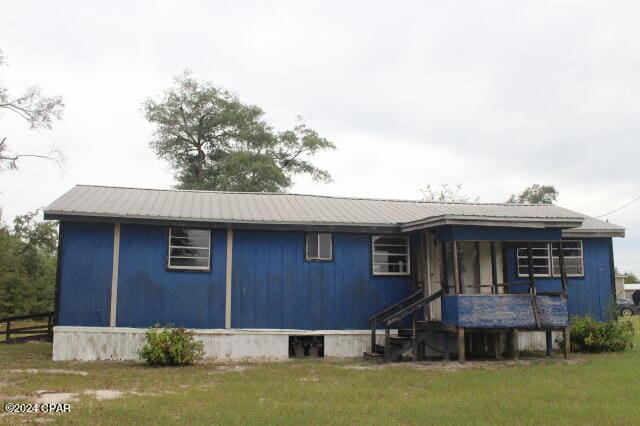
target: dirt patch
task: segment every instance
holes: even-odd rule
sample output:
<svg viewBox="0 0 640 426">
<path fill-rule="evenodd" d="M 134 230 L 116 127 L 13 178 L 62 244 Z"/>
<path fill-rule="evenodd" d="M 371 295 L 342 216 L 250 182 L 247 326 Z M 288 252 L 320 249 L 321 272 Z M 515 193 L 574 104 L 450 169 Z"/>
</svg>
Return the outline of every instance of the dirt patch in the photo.
<svg viewBox="0 0 640 426">
<path fill-rule="evenodd" d="M 41 404 L 57 404 L 70 402 L 74 402 L 78 400 L 78 393 L 68 393 L 64 392 L 62 393 L 41 393 L 36 400 L 36 403 Z"/>
<path fill-rule="evenodd" d="M 503 360 L 499 361 L 493 360 L 474 360 L 463 363 L 455 361 L 443 361 L 407 362 L 379 364 L 365 364 L 345 365 L 344 368 L 358 370 L 379 370 L 391 368 L 410 368 L 424 370 L 449 371 L 457 371 L 475 369 L 484 369 L 491 370 L 519 365 L 529 365 L 534 363 L 551 362 L 559 364 L 572 364 L 584 362 L 583 358 L 574 357 L 568 360 L 560 359 L 547 359 L 543 358 L 527 359 L 521 359 L 517 361 L 509 360 Z"/>
<path fill-rule="evenodd" d="M 88 390 L 82 393 L 91 396 L 99 400 L 108 400 L 117 398 L 123 396 L 124 392 L 117 390 L 102 389 L 104 390 Z"/>
<path fill-rule="evenodd" d="M 81 393 L 58 392 L 38 391 L 37 394 L 39 395 L 36 400 L 36 403 L 40 404 L 44 403 L 51 404 L 57 404 L 77 401 L 80 396 L 84 395 L 92 397 L 100 401 L 114 399 L 122 396 L 126 393 L 118 390 L 102 389 L 104 390 L 86 390 Z"/>
<path fill-rule="evenodd" d="M 89 372 L 79 370 L 59 369 L 12 369 L 7 371 L 10 373 L 18 373 L 41 374 L 71 374 L 76 375 L 87 376 Z"/>
</svg>

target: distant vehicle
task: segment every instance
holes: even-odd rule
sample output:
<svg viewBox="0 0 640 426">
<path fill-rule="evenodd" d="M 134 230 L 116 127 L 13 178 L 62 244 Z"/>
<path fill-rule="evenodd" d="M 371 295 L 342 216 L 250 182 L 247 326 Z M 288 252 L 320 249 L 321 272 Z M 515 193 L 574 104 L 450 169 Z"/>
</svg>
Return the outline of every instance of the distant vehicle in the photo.
<svg viewBox="0 0 640 426">
<path fill-rule="evenodd" d="M 619 312 L 621 316 L 629 316 L 636 315 L 640 314 L 640 307 L 636 306 L 633 302 L 625 299 L 617 299 L 617 305 Z"/>
</svg>

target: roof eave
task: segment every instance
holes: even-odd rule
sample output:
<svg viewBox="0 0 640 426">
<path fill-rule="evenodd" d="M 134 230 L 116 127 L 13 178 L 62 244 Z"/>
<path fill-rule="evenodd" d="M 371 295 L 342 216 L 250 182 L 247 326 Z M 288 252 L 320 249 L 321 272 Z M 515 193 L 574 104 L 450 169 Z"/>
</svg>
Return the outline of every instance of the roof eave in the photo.
<svg viewBox="0 0 640 426">
<path fill-rule="evenodd" d="M 208 227 L 223 229 L 231 228 L 240 229 L 252 229 L 281 230 L 332 231 L 369 233 L 373 232 L 396 233 L 400 232 L 400 227 L 396 224 L 361 223 L 355 224 L 344 223 L 292 222 L 267 222 L 228 220 L 210 220 L 193 218 L 177 218 L 138 216 L 121 216 L 109 214 L 99 214 L 80 212 L 65 212 L 48 210 L 44 212 L 44 220 L 53 220 L 87 222 L 120 223 L 152 225 L 177 226 Z"/>
<path fill-rule="evenodd" d="M 563 232 L 563 237 L 574 238 L 624 238 L 626 233 L 625 229 L 603 229 L 599 230 L 595 229 L 564 229 Z"/>
<path fill-rule="evenodd" d="M 502 217 L 474 216 L 446 215 L 432 217 L 412 222 L 401 224 L 401 231 L 408 232 L 415 230 L 432 228 L 444 225 L 461 225 L 484 226 L 509 227 L 518 227 L 544 229 L 545 228 L 574 228 L 582 225 L 582 218 L 536 218 Z"/>
</svg>

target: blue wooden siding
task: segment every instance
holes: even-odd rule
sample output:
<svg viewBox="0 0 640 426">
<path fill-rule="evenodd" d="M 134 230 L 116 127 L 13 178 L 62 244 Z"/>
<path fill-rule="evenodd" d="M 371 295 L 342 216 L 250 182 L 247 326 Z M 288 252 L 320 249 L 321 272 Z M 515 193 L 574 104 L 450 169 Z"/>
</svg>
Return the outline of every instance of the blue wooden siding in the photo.
<svg viewBox="0 0 640 426">
<path fill-rule="evenodd" d="M 329 262 L 307 262 L 304 258 L 305 232 L 235 230 L 234 237 L 232 296 L 232 328 L 313 329 L 365 329 L 369 327 L 368 317 L 413 292 L 411 277 L 375 277 L 371 270 L 371 235 L 334 233 L 333 260 Z M 146 327 L 157 323 L 198 328 L 223 328 L 225 311 L 226 230 L 212 230 L 211 272 L 170 271 L 166 269 L 168 230 L 167 226 L 122 225 L 118 283 L 117 326 Z M 64 237 L 61 260 L 59 325 L 109 326 L 113 234 L 113 224 L 64 222 Z M 583 239 L 585 278 L 569 278 L 569 315 L 590 315 L 602 320 L 611 297 L 611 273 L 608 238 Z M 560 279 L 537 278 L 538 291 L 559 291 Z M 507 277 L 512 280 L 516 278 L 515 252 L 511 249 L 506 255 Z M 457 315 L 457 306 L 450 309 L 444 301 L 443 316 Z M 417 248 L 415 239 L 411 246 Z"/>
<path fill-rule="evenodd" d="M 304 232 L 236 231 L 234 237 L 232 308 L 232 328 L 317 329 L 365 329 L 369 327 L 368 317 L 407 296 L 412 290 L 411 278 L 407 277 L 373 277 L 371 269 L 371 235 L 334 233 L 334 254 L 332 262 L 306 262 L 304 258 Z"/>
<path fill-rule="evenodd" d="M 109 326 L 109 321 L 113 242 L 113 224 L 63 222 L 64 238 L 61 254 L 60 297 L 58 325 L 86 326 Z"/>
<path fill-rule="evenodd" d="M 583 239 L 584 277 L 568 277 L 568 284 L 569 315 L 589 315 L 600 320 L 606 320 L 606 311 L 612 299 L 612 273 L 610 263 L 610 238 L 589 238 Z M 546 278 L 536 277 L 536 284 L 539 292 L 561 291 L 561 283 L 559 278 Z M 508 251 L 506 256 L 507 268 L 507 275 L 511 281 L 517 279 L 515 249 Z M 519 291 L 526 291 L 525 287 Z"/>
<path fill-rule="evenodd" d="M 446 225 L 437 228 L 436 232 L 437 236 L 440 241 L 448 241 L 452 240 L 467 241 L 541 241 L 560 240 L 562 234 L 560 229 L 533 229 L 509 227 L 491 227 L 460 225 Z"/>
<path fill-rule="evenodd" d="M 443 322 L 447 324 L 453 324 L 465 328 L 488 329 L 511 328 L 524 328 L 535 329 L 537 325 L 533 309 L 533 302 L 530 295 L 518 294 L 506 294 L 502 295 L 443 295 L 443 305 L 444 309 Z M 568 318 L 566 300 L 560 297 L 536 296 L 538 318 L 542 327 L 549 327 L 553 328 L 566 326 Z"/>
<path fill-rule="evenodd" d="M 166 266 L 167 258 L 168 228 L 159 226 L 121 225 L 121 233 L 117 312 L 117 326 L 134 327 L 148 327 L 156 323 L 195 328 L 224 328 L 225 302 L 226 231 L 212 230 L 211 253 L 211 271 L 201 272 L 168 270 Z"/>
</svg>

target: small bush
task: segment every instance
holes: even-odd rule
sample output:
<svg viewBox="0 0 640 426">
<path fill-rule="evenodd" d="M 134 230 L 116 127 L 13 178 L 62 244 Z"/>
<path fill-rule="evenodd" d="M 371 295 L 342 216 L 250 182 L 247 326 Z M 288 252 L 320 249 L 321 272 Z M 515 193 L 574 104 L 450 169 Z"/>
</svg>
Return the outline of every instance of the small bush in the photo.
<svg viewBox="0 0 640 426">
<path fill-rule="evenodd" d="M 572 318 L 572 323 L 570 327 L 570 344 L 572 352 L 588 352 L 592 353 L 601 352 L 612 352 L 623 351 L 633 347 L 634 327 L 629 321 L 613 321 L 603 322 L 597 321 L 589 316 L 581 317 L 576 316 Z M 565 343 L 561 341 L 561 346 Z"/>
<path fill-rule="evenodd" d="M 138 355 L 149 365 L 155 366 L 162 365 L 181 365 L 190 364 L 202 359 L 205 354 L 203 342 L 193 340 L 193 333 L 188 331 L 184 328 L 170 328 L 166 326 L 163 328 L 149 328 L 146 333 L 146 344 L 138 351 Z"/>
</svg>

